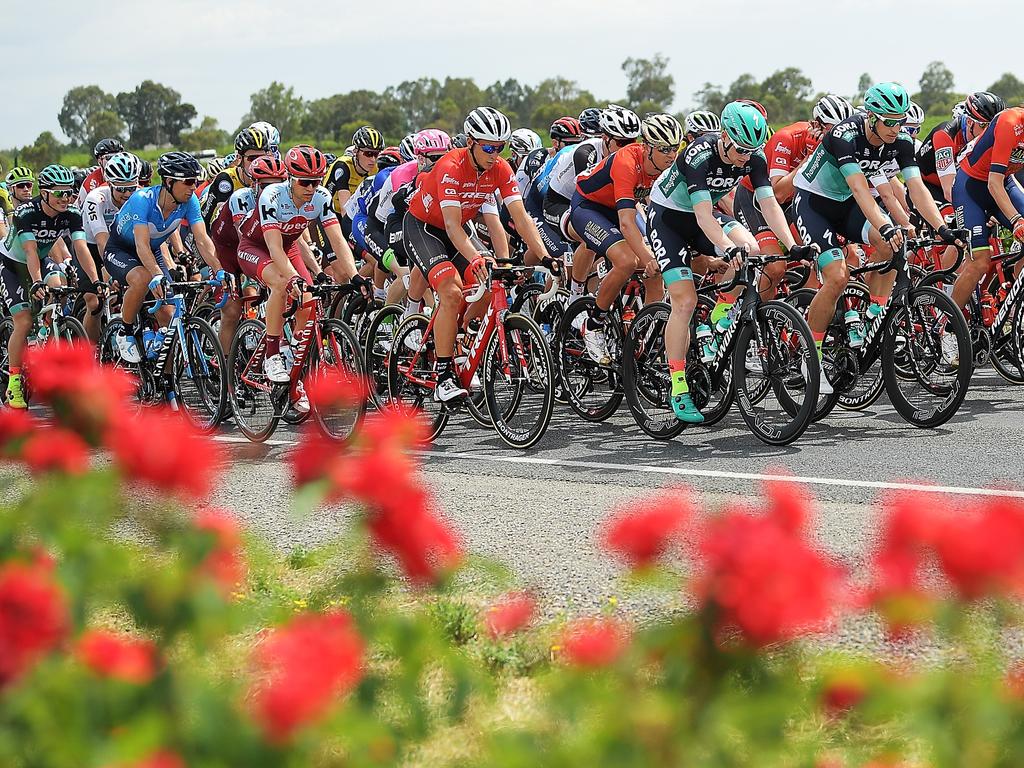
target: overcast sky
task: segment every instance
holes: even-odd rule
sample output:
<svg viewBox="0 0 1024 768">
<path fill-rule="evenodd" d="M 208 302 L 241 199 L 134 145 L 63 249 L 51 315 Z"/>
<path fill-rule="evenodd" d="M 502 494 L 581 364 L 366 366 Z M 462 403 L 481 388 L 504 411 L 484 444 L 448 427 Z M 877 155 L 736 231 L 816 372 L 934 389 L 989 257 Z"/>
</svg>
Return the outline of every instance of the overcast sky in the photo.
<svg viewBox="0 0 1024 768">
<path fill-rule="evenodd" d="M 95 84 L 112 93 L 131 89 L 147 78 L 174 88 L 203 115 L 213 115 L 230 131 L 247 110 L 249 94 L 278 79 L 309 100 L 359 88 L 378 90 L 417 77 L 469 76 L 482 87 L 509 76 L 532 85 L 553 74 L 568 77 L 601 98 L 621 97 L 626 90 L 621 61 L 660 52 L 668 56 L 676 87 L 676 109 L 689 107 L 692 93 L 707 81 L 725 86 L 744 71 L 761 78 L 780 67 L 800 66 L 818 89 L 851 94 L 861 73 L 903 82 L 913 91 L 927 62 L 940 58 L 953 70 L 959 90 L 987 88 L 1002 72 L 1014 71 L 1024 79 L 1024 66 L 1012 38 L 1024 19 L 1020 0 L 973 0 L 959 7 L 942 0 L 770 0 L 683 0 L 504 0 L 496 3 L 407 0 L 331 2 L 327 0 L 174 0 L 163 3 L 111 0 L 89 3 L 66 0 L 0 0 L 0 16 L 14 23 L 0 46 L 4 54 L 4 118 L 0 122 L 0 148 L 30 144 L 43 129 L 62 137 L 56 119 L 64 93 L 73 86 Z M 393 31 L 384 43 L 379 33 L 384 27 Z M 143 52 L 135 59 L 127 53 L 133 48 Z"/>
</svg>

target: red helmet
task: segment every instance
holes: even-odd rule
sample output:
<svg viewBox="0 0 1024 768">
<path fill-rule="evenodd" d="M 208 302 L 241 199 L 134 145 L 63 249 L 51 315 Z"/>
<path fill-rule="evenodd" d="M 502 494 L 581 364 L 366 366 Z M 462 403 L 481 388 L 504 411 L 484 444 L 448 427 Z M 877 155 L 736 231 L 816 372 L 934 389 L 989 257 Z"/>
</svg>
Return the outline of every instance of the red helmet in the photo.
<svg viewBox="0 0 1024 768">
<path fill-rule="evenodd" d="M 762 115 L 767 122 L 768 118 L 767 111 L 763 105 L 756 101 L 748 99 L 738 99 L 737 101 L 741 103 L 745 103 L 750 105 L 756 108 Z"/>
<path fill-rule="evenodd" d="M 572 143 L 581 141 L 583 137 L 583 132 L 580 120 L 567 116 L 559 118 L 553 122 L 550 128 L 550 137 L 554 140 L 559 140 L 568 143 Z"/>
<path fill-rule="evenodd" d="M 284 159 L 284 165 L 291 176 L 310 179 L 323 177 L 327 168 L 327 159 L 321 151 L 310 145 L 297 145 L 288 151 Z"/>
<path fill-rule="evenodd" d="M 288 170 L 284 162 L 280 159 L 272 155 L 266 155 L 256 159 L 250 164 L 249 173 L 252 179 L 258 182 L 265 183 L 284 180 L 288 175 Z"/>
</svg>

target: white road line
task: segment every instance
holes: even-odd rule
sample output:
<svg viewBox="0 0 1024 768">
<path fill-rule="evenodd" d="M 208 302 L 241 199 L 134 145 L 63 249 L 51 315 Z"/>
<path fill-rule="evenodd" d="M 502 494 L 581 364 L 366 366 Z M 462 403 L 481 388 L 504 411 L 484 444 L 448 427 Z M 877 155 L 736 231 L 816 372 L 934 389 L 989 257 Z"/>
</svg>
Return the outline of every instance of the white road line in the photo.
<svg viewBox="0 0 1024 768">
<path fill-rule="evenodd" d="M 805 485 L 816 485 L 885 490 L 912 491 L 952 495 L 981 496 L 1024 499 L 1024 491 L 1011 489 L 946 486 L 921 483 L 872 481 L 851 479 L 694 469 L 637 464 L 623 464 L 577 460 L 506 455 L 499 456 L 485 454 L 463 453 L 441 450 L 422 450 L 415 453 L 427 458 L 434 457 L 496 463 L 608 470 L 627 473 L 658 474 L 682 477 L 697 477 L 741 480 L 790 482 Z M 214 440 L 230 443 L 250 443 L 243 436 L 215 435 Z M 296 446 L 297 440 L 268 440 L 263 445 L 280 446 Z"/>
</svg>

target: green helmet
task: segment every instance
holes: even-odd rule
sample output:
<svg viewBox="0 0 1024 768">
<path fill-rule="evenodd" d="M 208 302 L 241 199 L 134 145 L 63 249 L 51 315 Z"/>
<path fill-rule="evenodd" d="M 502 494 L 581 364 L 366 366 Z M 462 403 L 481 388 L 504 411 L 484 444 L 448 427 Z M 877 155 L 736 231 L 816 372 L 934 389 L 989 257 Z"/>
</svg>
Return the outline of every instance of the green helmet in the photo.
<svg viewBox="0 0 1024 768">
<path fill-rule="evenodd" d="M 74 175 L 69 169 L 61 165 L 56 164 L 52 164 L 45 167 L 40 173 L 38 177 L 38 184 L 40 189 L 44 189 L 61 186 L 74 187 Z"/>
<path fill-rule="evenodd" d="M 863 107 L 871 113 L 900 116 L 906 115 L 910 108 L 912 103 L 909 95 L 903 86 L 894 82 L 884 82 L 873 85 L 865 93 Z"/>
<path fill-rule="evenodd" d="M 744 102 L 735 101 L 726 105 L 721 116 L 721 124 L 723 129 L 733 142 L 745 148 L 758 149 L 766 143 L 769 137 L 769 129 L 766 119 L 758 109 L 752 105 Z"/>
<path fill-rule="evenodd" d="M 10 185 L 26 182 L 35 182 L 33 171 L 29 168 L 24 166 L 18 166 L 11 169 L 8 173 L 5 178 L 6 183 Z"/>
</svg>

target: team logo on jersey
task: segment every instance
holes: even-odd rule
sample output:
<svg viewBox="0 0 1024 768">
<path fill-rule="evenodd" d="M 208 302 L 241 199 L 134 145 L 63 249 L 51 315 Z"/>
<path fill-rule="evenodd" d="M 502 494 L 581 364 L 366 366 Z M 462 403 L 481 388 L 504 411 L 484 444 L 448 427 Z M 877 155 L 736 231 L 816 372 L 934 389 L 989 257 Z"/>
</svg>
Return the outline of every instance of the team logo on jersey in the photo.
<svg viewBox="0 0 1024 768">
<path fill-rule="evenodd" d="M 952 157 L 946 155 L 940 156 L 936 153 L 936 170 L 940 172 L 948 170 L 953 164 Z"/>
</svg>

